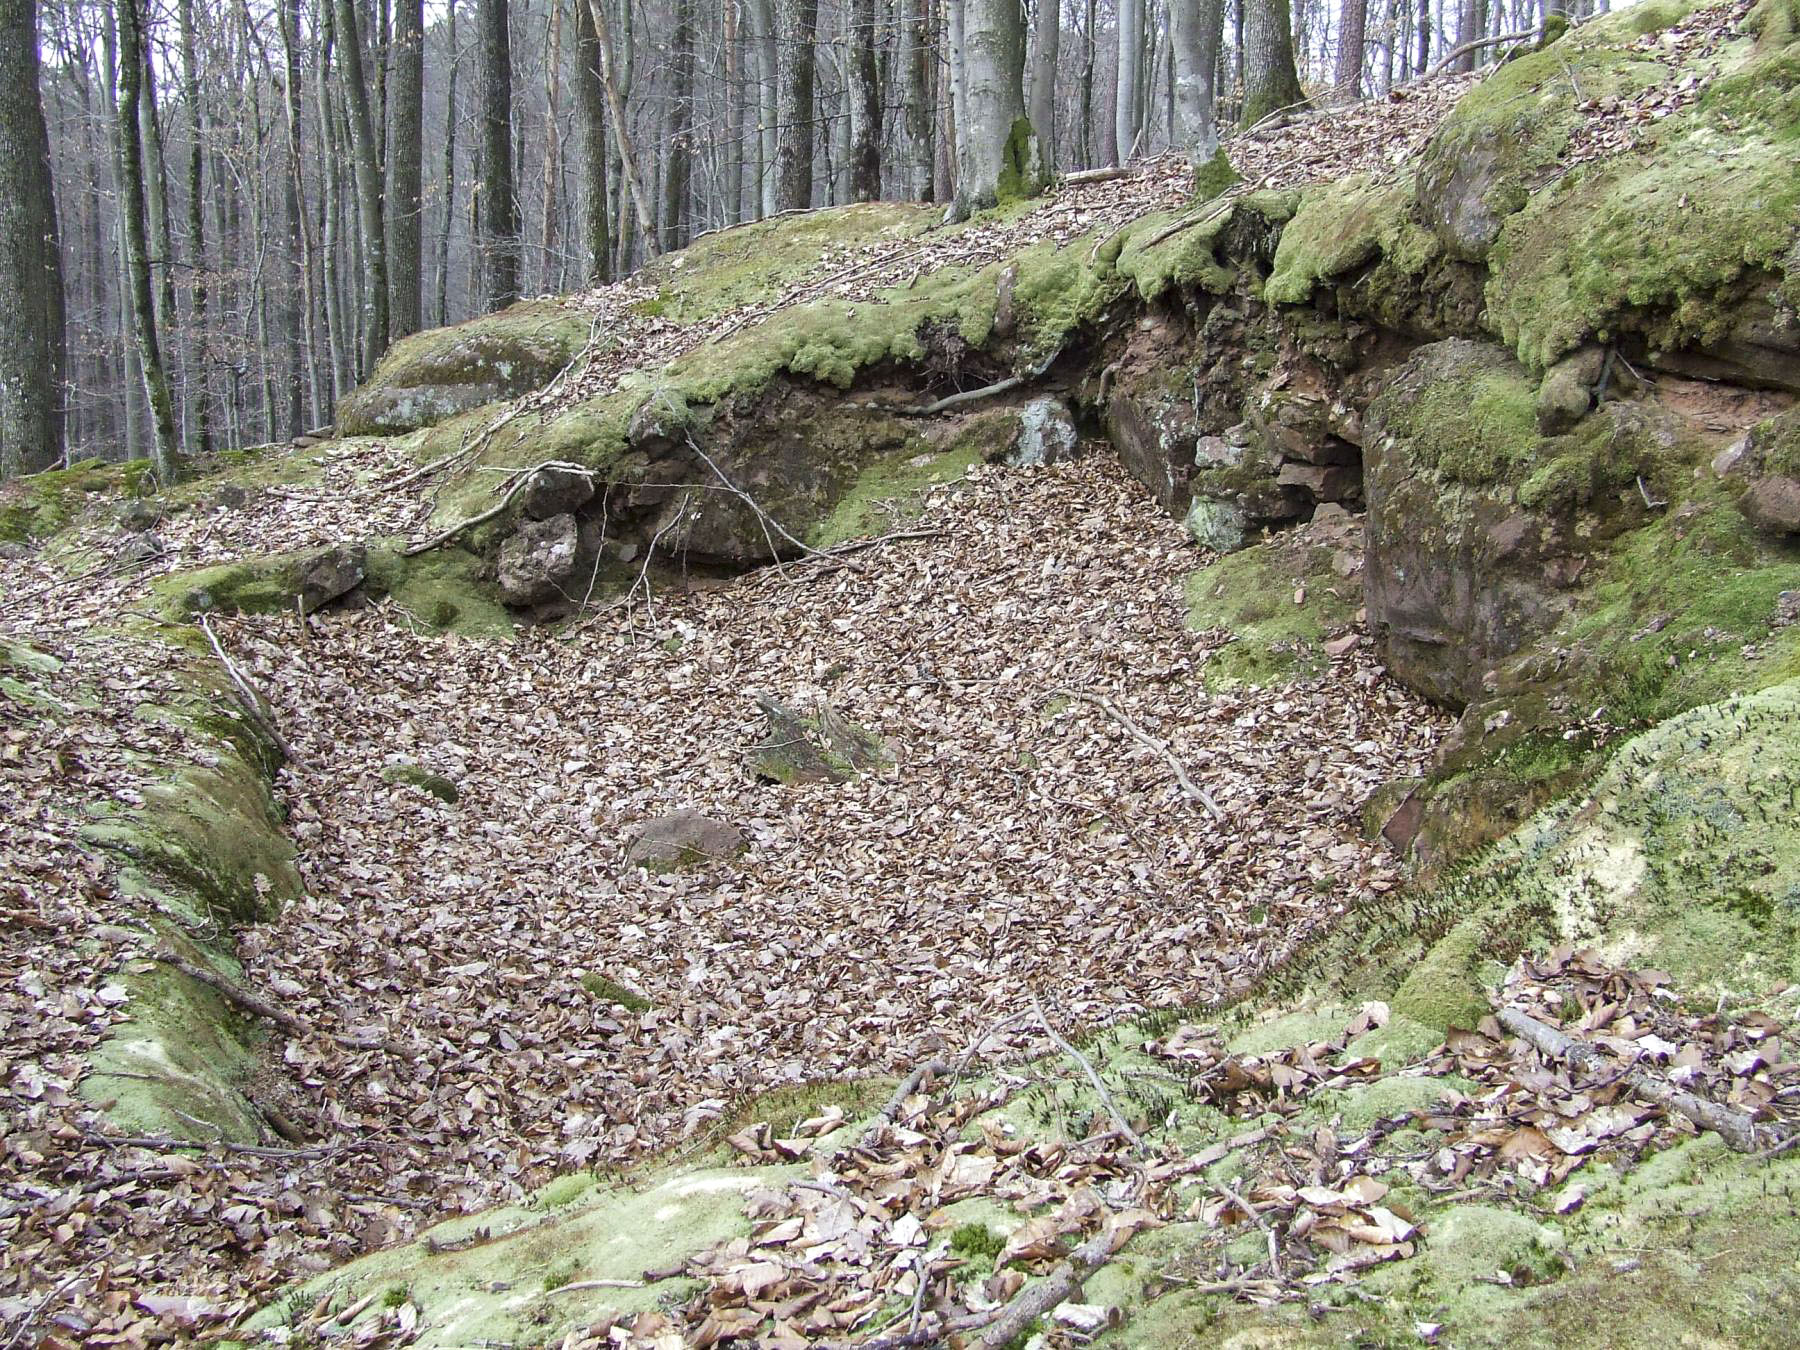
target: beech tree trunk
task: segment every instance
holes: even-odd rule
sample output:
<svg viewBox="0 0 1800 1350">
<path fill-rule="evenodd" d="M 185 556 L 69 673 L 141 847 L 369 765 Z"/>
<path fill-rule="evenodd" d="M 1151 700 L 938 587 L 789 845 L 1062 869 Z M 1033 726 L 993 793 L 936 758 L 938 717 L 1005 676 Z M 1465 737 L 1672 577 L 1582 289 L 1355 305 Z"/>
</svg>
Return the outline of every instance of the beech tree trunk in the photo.
<svg viewBox="0 0 1800 1350">
<path fill-rule="evenodd" d="M 1144 0 L 1118 0 L 1118 45 L 1114 113 L 1114 139 L 1117 163 L 1126 163 L 1136 148 L 1140 102 L 1140 80 L 1144 40 Z"/>
<path fill-rule="evenodd" d="M 480 115 L 482 134 L 482 173 L 478 185 L 480 229 L 478 247 L 482 256 L 482 303 L 487 312 L 502 308 L 519 299 L 520 221 L 513 173 L 511 65 L 508 0 L 478 0 L 477 15 L 481 78 Z"/>
<path fill-rule="evenodd" d="M 1214 115 L 1215 85 L 1223 27 L 1223 0 L 1171 0 L 1171 30 L 1176 148 L 1186 152 L 1196 167 L 1211 159 L 1219 147 Z"/>
<path fill-rule="evenodd" d="M 362 264 L 361 287 L 362 330 L 356 378 L 366 378 L 386 349 L 388 332 L 388 284 L 382 183 L 378 147 L 368 85 L 365 80 L 363 53 L 352 0 L 336 0 L 339 55 L 346 101 L 357 210 L 358 234 Z"/>
<path fill-rule="evenodd" d="M 608 170 L 607 117 L 600 48 L 591 10 L 584 0 L 576 0 L 577 83 L 581 153 L 587 182 L 583 216 L 585 265 L 584 278 L 588 285 L 603 285 L 612 279 Z"/>
<path fill-rule="evenodd" d="M 393 57 L 394 67 L 391 97 L 392 134 L 388 165 L 388 222 L 391 232 L 389 334 L 394 340 L 418 331 L 421 325 L 422 289 L 422 238 L 424 41 L 422 0 L 395 0 Z"/>
<path fill-rule="evenodd" d="M 1029 118 L 1038 139 L 1046 169 L 1053 169 L 1056 161 L 1056 100 L 1061 28 L 1061 0 L 1039 0 L 1035 18 L 1029 101 Z"/>
<path fill-rule="evenodd" d="M 853 0 L 850 12 L 853 29 L 848 72 L 848 93 L 851 116 L 850 176 L 852 199 L 860 202 L 873 201 L 881 195 L 881 166 L 882 108 L 875 50 L 876 13 L 874 0 Z"/>
<path fill-rule="evenodd" d="M 39 90 L 39 61 L 34 0 L 0 0 L 0 479 L 55 464 L 63 455 L 63 371 L 66 349 L 63 283 L 47 130 Z"/>
<path fill-rule="evenodd" d="M 1025 113 L 1023 90 L 1024 52 L 1024 23 L 1018 0 L 963 0 L 964 115 L 958 126 L 959 168 L 956 208 L 960 216 L 1002 201 L 1035 194 L 1044 184 L 1044 168 L 1038 140 Z"/>
<path fill-rule="evenodd" d="M 169 484 L 180 479 L 183 465 L 175 431 L 172 402 L 157 329 L 148 253 L 143 147 L 141 137 L 141 92 L 145 61 L 139 0 L 119 0 L 117 15 L 119 49 L 117 127 L 121 173 L 121 229 L 124 245 L 128 300 L 137 355 L 151 420 L 153 466 L 159 479 Z"/>
<path fill-rule="evenodd" d="M 934 128 L 932 74 L 937 56 L 928 0 L 900 0 L 902 86 L 904 91 L 905 194 L 929 202 L 933 197 Z"/>
<path fill-rule="evenodd" d="M 815 48 L 820 0 L 787 0 L 787 11 L 791 15 L 780 53 L 781 68 L 777 162 L 777 210 L 803 209 L 811 205 L 814 170 L 815 115 Z"/>
<path fill-rule="evenodd" d="M 778 184 L 776 167 L 779 155 L 779 104 L 778 93 L 780 78 L 776 0 L 751 0 L 755 28 L 754 53 L 758 84 L 758 160 L 756 202 L 758 219 L 774 214 L 778 207 Z"/>
<path fill-rule="evenodd" d="M 741 33 L 739 0 L 723 0 L 724 91 L 725 117 L 725 158 L 722 188 L 725 208 L 724 222 L 727 226 L 743 220 L 743 45 Z"/>
<path fill-rule="evenodd" d="M 1338 41 L 1335 64 L 1333 96 L 1335 101 L 1345 103 L 1357 101 L 1361 94 L 1361 81 L 1365 55 L 1368 0 L 1342 0 Z"/>
<path fill-rule="evenodd" d="M 1304 100 L 1295 65 L 1288 0 L 1243 0 L 1245 16 L 1244 52 L 1245 62 L 1245 100 L 1240 123 L 1247 129 L 1275 111 L 1304 105 Z"/>
<path fill-rule="evenodd" d="M 666 138 L 664 147 L 663 222 L 663 249 L 670 252 L 684 247 L 688 238 L 688 201 L 692 172 L 693 153 L 694 45 L 693 0 L 674 0 L 674 25 L 670 41 L 670 92 Z"/>
</svg>

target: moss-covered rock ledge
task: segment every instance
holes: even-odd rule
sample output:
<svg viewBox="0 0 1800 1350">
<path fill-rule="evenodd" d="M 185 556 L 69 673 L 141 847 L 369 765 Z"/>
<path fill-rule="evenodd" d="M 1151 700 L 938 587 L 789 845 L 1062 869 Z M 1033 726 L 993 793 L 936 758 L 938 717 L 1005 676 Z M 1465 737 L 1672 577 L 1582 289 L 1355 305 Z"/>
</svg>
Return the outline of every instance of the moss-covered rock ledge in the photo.
<svg viewBox="0 0 1800 1350">
<path fill-rule="evenodd" d="M 147 785 L 83 804 L 82 843 L 116 869 L 115 892 L 136 909 L 129 926 L 116 926 L 107 938 L 124 956 L 109 978 L 125 1017 L 90 1054 L 80 1093 L 122 1134 L 266 1142 L 271 1131 L 252 1095 L 266 1028 L 221 997 L 216 988 L 180 969 L 180 962 L 235 980 L 232 935 L 237 925 L 269 920 L 302 889 L 271 787 L 279 752 L 238 706 L 196 633 L 188 639 L 151 638 L 167 692 L 120 714 L 156 726 L 160 757 L 132 765 Z M 108 694 L 52 656 L 18 644 L 0 644 L 0 696 L 29 720 L 79 716 L 103 705 Z"/>
</svg>

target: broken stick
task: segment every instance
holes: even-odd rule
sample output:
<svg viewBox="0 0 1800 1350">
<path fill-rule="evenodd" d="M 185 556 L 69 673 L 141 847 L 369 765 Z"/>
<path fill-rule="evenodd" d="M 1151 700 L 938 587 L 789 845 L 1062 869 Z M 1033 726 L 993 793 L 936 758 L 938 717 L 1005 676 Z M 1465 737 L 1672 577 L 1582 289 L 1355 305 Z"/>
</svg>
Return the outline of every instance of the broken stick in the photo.
<svg viewBox="0 0 1800 1350">
<path fill-rule="evenodd" d="M 1755 1153 L 1775 1142 L 1774 1132 L 1759 1127 L 1747 1112 L 1709 1100 L 1679 1088 L 1659 1076 L 1636 1068 L 1627 1068 L 1622 1077 L 1632 1094 L 1641 1100 L 1679 1114 L 1699 1128 L 1717 1133 L 1734 1151 Z M 1498 1010 L 1499 1023 L 1547 1057 L 1596 1073 L 1611 1067 L 1600 1050 L 1588 1042 L 1553 1027 L 1514 1007 Z"/>
</svg>

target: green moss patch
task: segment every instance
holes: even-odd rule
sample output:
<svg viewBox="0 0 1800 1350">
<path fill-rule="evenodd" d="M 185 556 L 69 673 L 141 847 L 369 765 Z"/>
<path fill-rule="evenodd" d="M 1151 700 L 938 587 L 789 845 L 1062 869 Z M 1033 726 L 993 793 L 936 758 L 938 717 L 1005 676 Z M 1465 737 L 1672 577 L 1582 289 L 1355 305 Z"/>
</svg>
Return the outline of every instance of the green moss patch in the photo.
<svg viewBox="0 0 1800 1350">
<path fill-rule="evenodd" d="M 378 600 L 387 600 L 424 627 L 471 637 L 513 637 L 515 628 L 481 559 L 464 549 L 452 545 L 407 558 L 397 544 L 378 546 L 369 550 L 365 591 Z"/>
<path fill-rule="evenodd" d="M 980 436 L 964 436 L 943 451 L 934 452 L 918 444 L 887 455 L 864 470 L 837 501 L 830 514 L 815 527 L 806 541 L 815 548 L 826 549 L 851 540 L 879 535 L 919 516 L 927 490 L 961 478 L 986 457 Z"/>
<path fill-rule="evenodd" d="M 1584 341 L 1634 335 L 1654 349 L 1672 350 L 1720 341 L 1736 322 L 1734 303 L 1746 289 L 1764 288 L 1771 277 L 1795 298 L 1793 246 L 1800 232 L 1800 53 L 1790 38 L 1727 49 L 1724 72 L 1698 103 L 1658 123 L 1644 152 L 1589 164 L 1531 199 L 1506 224 L 1495 249 L 1488 298 L 1491 321 L 1522 359 L 1535 366 L 1548 365 Z"/>
<path fill-rule="evenodd" d="M 46 471 L 0 483 L 0 542 L 22 543 L 43 539 L 69 525 L 98 499 L 138 496 L 148 485 L 150 466 L 144 459 L 110 464 L 96 458 L 77 462 L 66 469 Z"/>
<path fill-rule="evenodd" d="M 1209 691 L 1244 685 L 1265 686 L 1287 680 L 1317 676 L 1330 662 L 1323 643 L 1331 636 L 1349 628 L 1362 601 L 1359 583 L 1333 569 L 1337 549 L 1285 533 L 1258 545 L 1227 555 L 1192 575 L 1187 582 L 1188 623 L 1197 630 L 1224 629 L 1235 639 L 1211 654 L 1203 675 Z"/>
</svg>

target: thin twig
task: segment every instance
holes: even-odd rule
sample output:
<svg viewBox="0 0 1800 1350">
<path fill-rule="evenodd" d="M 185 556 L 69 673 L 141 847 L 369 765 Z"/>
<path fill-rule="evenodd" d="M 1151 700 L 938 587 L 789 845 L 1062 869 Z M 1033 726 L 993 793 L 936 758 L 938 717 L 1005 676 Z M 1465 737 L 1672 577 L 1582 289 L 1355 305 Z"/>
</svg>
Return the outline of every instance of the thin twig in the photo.
<svg viewBox="0 0 1800 1350">
<path fill-rule="evenodd" d="M 273 1022 L 296 1037 L 311 1034 L 312 1028 L 295 1015 L 274 1005 L 242 988 L 214 970 L 186 959 L 165 948 L 161 948 L 151 954 L 152 958 L 213 989 L 228 1001 L 243 1010 Z"/>
<path fill-rule="evenodd" d="M 1131 737 L 1163 759 L 1170 767 L 1184 796 L 1189 800 L 1201 804 L 1216 822 L 1224 822 L 1225 815 L 1206 790 L 1194 784 L 1168 745 L 1147 733 L 1104 696 L 1077 689 L 1064 689 L 1056 692 L 1062 696 L 1087 702 L 1099 708 L 1126 730 Z"/>
<path fill-rule="evenodd" d="M 296 757 L 291 746 L 276 727 L 266 701 L 250 679 L 225 651 L 205 614 L 199 618 L 199 624 L 215 656 L 224 670 L 233 689 L 235 698 L 255 726 L 264 733 L 277 748 L 285 760 L 295 761 Z"/>
<path fill-rule="evenodd" d="M 1032 1008 L 1045 1031 L 1065 1054 L 1074 1059 L 1088 1078 L 1120 1133 L 1131 1142 L 1134 1150 L 1141 1155 L 1148 1154 L 1147 1146 L 1125 1118 L 1092 1064 L 1075 1046 L 1060 1035 L 1051 1024 L 1035 992 L 1031 997 Z"/>
<path fill-rule="evenodd" d="M 1509 42 L 1516 42 L 1535 38 L 1538 32 L 1535 29 L 1481 38 L 1456 47 L 1427 72 L 1425 79 L 1431 79 L 1442 73 L 1464 55 L 1484 48 Z"/>
</svg>

